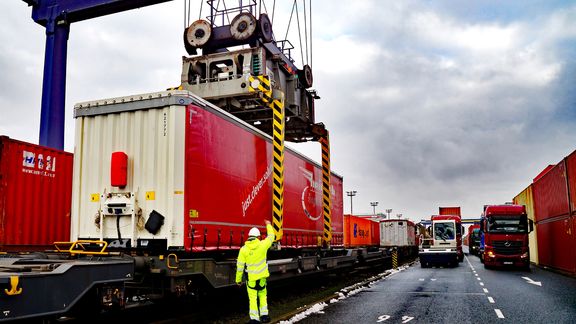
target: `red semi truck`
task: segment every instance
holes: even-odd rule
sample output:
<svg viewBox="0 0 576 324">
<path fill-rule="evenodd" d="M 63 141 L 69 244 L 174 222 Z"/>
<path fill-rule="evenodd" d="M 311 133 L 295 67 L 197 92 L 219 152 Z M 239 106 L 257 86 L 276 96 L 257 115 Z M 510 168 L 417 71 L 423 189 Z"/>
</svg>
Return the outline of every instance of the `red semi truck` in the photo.
<svg viewBox="0 0 576 324">
<path fill-rule="evenodd" d="M 428 229 L 431 238 L 423 239 L 419 251 L 419 257 L 422 268 L 428 267 L 434 264 L 446 264 L 452 266 L 457 266 L 459 262 L 463 261 L 464 256 L 462 248 L 462 232 L 461 217 L 458 215 L 433 215 L 431 218 L 432 224 Z"/>
<path fill-rule="evenodd" d="M 480 225 L 476 223 L 475 223 L 469 227 L 468 232 L 469 232 L 468 239 L 469 253 L 473 255 L 478 255 L 479 253 L 480 241 Z"/>
<path fill-rule="evenodd" d="M 494 266 L 505 266 L 507 265 L 516 266 L 528 269 L 530 265 L 528 238 L 528 233 L 532 231 L 533 227 L 532 220 L 528 220 L 525 206 L 521 205 L 505 204 L 507 205 L 486 205 L 480 223 L 481 239 L 480 258 L 486 268 Z"/>
</svg>

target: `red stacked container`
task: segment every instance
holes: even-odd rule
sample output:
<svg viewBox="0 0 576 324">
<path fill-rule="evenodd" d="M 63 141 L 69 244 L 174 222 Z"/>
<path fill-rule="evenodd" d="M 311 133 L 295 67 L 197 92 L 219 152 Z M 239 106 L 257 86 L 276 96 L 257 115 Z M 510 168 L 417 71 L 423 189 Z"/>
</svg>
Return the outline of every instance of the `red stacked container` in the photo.
<svg viewBox="0 0 576 324">
<path fill-rule="evenodd" d="M 68 241 L 70 236 L 70 222 L 71 200 L 73 157 L 71 153 L 40 146 L 11 139 L 5 136 L 0 136 L 0 251 L 29 250 L 36 250 L 50 247 L 54 241 Z"/>
</svg>

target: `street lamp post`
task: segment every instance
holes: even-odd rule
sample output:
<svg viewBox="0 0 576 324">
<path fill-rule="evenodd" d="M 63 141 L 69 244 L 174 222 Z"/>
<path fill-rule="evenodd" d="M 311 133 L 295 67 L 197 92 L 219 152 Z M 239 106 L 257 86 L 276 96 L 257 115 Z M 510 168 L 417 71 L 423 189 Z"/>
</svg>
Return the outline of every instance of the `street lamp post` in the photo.
<svg viewBox="0 0 576 324">
<path fill-rule="evenodd" d="M 378 202 L 370 202 L 370 204 L 373 208 L 373 215 L 376 215 L 375 209 L 377 205 L 378 207 Z"/>
<path fill-rule="evenodd" d="M 351 213 L 349 214 L 353 215 L 353 198 L 357 193 L 358 192 L 354 190 L 352 191 L 346 191 L 347 196 L 351 197 L 350 198 L 351 203 L 349 204 L 351 204 L 350 209 L 351 207 Z"/>
<path fill-rule="evenodd" d="M 400 213 L 396 215 L 398 218 L 399 219 L 404 215 Z"/>
<path fill-rule="evenodd" d="M 390 215 L 392 211 L 392 209 L 387 209 L 385 210 L 388 215 L 388 219 L 390 219 Z"/>
</svg>

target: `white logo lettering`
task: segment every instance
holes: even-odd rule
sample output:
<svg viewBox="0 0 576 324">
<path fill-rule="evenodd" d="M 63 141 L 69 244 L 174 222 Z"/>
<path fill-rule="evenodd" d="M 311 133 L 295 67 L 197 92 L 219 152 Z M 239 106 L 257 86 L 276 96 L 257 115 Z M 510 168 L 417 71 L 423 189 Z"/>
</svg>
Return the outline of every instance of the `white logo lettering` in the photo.
<svg viewBox="0 0 576 324">
<path fill-rule="evenodd" d="M 37 158 L 38 164 L 38 169 L 42 170 L 43 168 L 44 170 L 44 159 L 43 154 L 38 154 L 38 160 Z"/>
<path fill-rule="evenodd" d="M 35 154 L 31 152 L 25 151 L 23 151 L 23 166 L 26 167 L 35 167 Z"/>
<path fill-rule="evenodd" d="M 269 165 L 266 170 L 266 171 L 261 178 L 257 184 L 253 186 L 248 196 L 242 203 L 243 217 L 247 216 L 246 215 L 246 212 L 250 206 L 257 196 L 261 188 L 262 188 L 269 178 L 272 172 L 272 167 L 273 166 Z"/>
<path fill-rule="evenodd" d="M 54 178 L 55 176 L 56 157 L 50 156 L 45 156 L 41 153 L 37 155 L 35 153 L 27 151 L 23 151 L 23 167 L 22 172 L 30 174 L 46 176 Z"/>
</svg>

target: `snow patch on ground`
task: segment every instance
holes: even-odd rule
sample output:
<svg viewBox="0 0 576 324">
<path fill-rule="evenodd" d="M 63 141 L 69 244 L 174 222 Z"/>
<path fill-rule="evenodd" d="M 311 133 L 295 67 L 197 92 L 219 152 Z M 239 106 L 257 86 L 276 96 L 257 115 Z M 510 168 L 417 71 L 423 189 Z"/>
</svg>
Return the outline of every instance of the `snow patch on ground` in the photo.
<svg viewBox="0 0 576 324">
<path fill-rule="evenodd" d="M 344 288 L 339 291 L 335 297 L 329 300 L 328 304 L 325 302 L 318 303 L 308 308 L 304 311 L 295 315 L 288 320 L 279 322 L 282 324 L 289 324 L 298 322 L 308 317 L 313 314 L 325 314 L 324 310 L 329 304 L 333 304 L 339 302 L 359 293 L 371 287 L 375 284 L 387 277 L 395 274 L 407 269 L 410 265 L 405 265 L 395 269 L 391 269 L 369 278 L 362 282 Z"/>
</svg>

